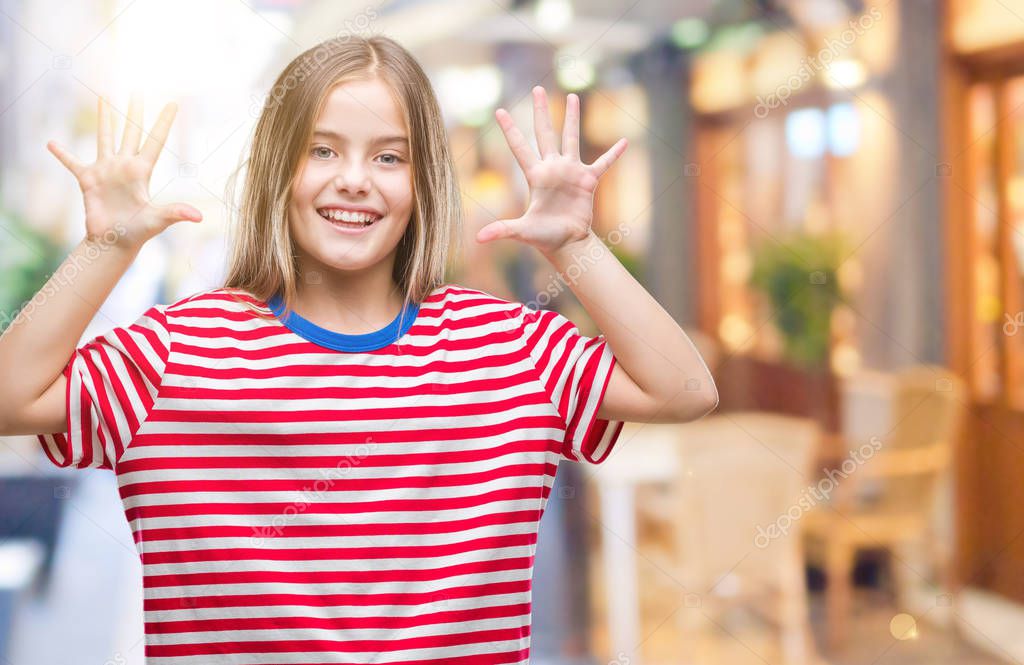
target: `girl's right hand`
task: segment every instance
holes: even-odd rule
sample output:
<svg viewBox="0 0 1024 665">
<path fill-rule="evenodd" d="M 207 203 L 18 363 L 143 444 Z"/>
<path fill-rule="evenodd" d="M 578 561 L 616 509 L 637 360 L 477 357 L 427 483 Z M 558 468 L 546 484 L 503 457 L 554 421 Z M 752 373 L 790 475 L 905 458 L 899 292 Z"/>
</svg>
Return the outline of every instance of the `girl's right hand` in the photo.
<svg viewBox="0 0 1024 665">
<path fill-rule="evenodd" d="M 87 238 L 137 250 L 148 240 L 178 221 L 202 221 L 202 213 L 193 206 L 182 203 L 154 207 L 149 198 L 149 181 L 155 164 L 163 147 L 177 110 L 176 104 L 170 102 L 163 109 L 140 152 L 139 145 L 142 129 L 142 99 L 133 93 L 120 148 L 115 154 L 112 138 L 113 126 L 112 112 L 102 95 L 98 101 L 98 128 L 97 161 L 86 166 L 52 140 L 46 146 L 73 174 L 78 182 L 84 198 Z"/>
</svg>

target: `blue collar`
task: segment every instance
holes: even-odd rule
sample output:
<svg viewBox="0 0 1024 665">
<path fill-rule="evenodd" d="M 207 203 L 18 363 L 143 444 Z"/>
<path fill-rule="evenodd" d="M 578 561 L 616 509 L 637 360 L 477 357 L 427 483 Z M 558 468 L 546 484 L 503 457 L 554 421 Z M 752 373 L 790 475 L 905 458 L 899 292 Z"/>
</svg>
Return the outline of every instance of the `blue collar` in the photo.
<svg viewBox="0 0 1024 665">
<path fill-rule="evenodd" d="M 280 294 L 276 294 L 266 303 L 283 324 L 296 334 L 314 343 L 334 350 L 354 352 L 377 350 L 395 342 L 408 332 L 418 314 L 420 304 L 413 302 L 408 303 L 404 311 L 399 313 L 393 321 L 380 330 L 362 334 L 346 334 L 333 331 L 320 326 L 292 311 L 286 319 L 279 319 L 284 309 L 283 299 Z"/>
</svg>

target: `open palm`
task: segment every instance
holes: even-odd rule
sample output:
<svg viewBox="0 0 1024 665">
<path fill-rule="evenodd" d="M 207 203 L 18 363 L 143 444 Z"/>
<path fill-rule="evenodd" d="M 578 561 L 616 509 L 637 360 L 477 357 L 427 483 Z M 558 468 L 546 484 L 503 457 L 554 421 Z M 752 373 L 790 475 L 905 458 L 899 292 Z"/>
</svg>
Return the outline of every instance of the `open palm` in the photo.
<svg viewBox="0 0 1024 665">
<path fill-rule="evenodd" d="M 623 137 L 591 164 L 581 162 L 579 147 L 580 110 L 579 97 L 571 93 L 567 98 L 561 150 L 557 146 L 557 138 L 551 123 L 545 88 L 537 86 L 533 89 L 534 127 L 540 156 L 535 153 L 506 110 L 500 108 L 494 113 L 513 154 L 524 173 L 529 187 L 530 201 L 525 213 L 518 218 L 498 220 L 478 230 L 477 239 L 481 243 L 502 238 L 514 238 L 535 247 L 544 253 L 550 253 L 575 240 L 582 240 L 588 235 L 593 219 L 594 195 L 599 179 L 627 148 L 627 141 Z"/>
<path fill-rule="evenodd" d="M 139 147 L 142 134 L 142 96 L 132 95 L 120 148 L 115 153 L 113 141 L 113 121 L 111 109 L 102 96 L 98 102 L 97 160 L 86 166 L 54 141 L 48 142 L 47 147 L 77 179 L 84 199 L 87 237 L 92 239 L 107 238 L 110 231 L 116 231 L 114 244 L 136 248 L 177 221 L 202 221 L 200 210 L 184 203 L 156 206 L 150 202 L 149 181 L 156 162 L 162 150 L 176 113 L 176 105 L 170 102 L 162 110 L 144 145 Z"/>
</svg>

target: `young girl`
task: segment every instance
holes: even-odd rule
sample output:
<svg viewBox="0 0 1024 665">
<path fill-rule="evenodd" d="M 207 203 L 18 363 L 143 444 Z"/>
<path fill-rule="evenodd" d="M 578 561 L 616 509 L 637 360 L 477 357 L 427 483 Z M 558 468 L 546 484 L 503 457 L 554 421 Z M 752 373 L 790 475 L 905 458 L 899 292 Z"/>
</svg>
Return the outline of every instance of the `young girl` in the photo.
<svg viewBox="0 0 1024 665">
<path fill-rule="evenodd" d="M 460 222 L 460 195 L 439 108 L 428 79 L 408 51 L 380 36 L 326 41 L 300 55 L 280 74 L 256 127 L 225 285 L 147 310 L 138 320 L 74 348 L 89 321 L 146 241 L 176 221 L 201 221 L 199 210 L 184 204 L 155 207 L 147 200 L 148 180 L 173 121 L 175 106 L 167 105 L 140 150 L 142 103 L 133 97 L 120 148 L 115 154 L 109 110 L 100 98 L 97 162 L 86 167 L 51 141 L 48 148 L 75 174 L 85 198 L 86 235 L 56 275 L 74 274 L 70 285 L 48 284 L 0 340 L 0 368 L 20 380 L 0 386 L 1 433 L 36 433 L 47 456 L 60 467 L 112 469 L 143 567 L 146 663 L 174 665 L 245 663 L 525 663 L 529 656 L 531 584 L 537 533 L 560 459 L 598 464 L 608 457 L 625 420 L 665 422 L 699 419 L 718 403 L 711 375 L 683 331 L 590 230 L 597 181 L 625 149 L 624 139 L 590 165 L 578 155 L 579 99 L 570 94 L 560 149 L 551 126 L 544 88 L 532 91 L 538 156 L 502 108 L 495 116 L 530 186 L 530 205 L 520 218 L 490 222 L 476 234 L 480 243 L 506 238 L 530 244 L 571 280 L 569 285 L 604 334 L 588 339 L 564 316 L 444 281 L 448 245 Z"/>
</svg>

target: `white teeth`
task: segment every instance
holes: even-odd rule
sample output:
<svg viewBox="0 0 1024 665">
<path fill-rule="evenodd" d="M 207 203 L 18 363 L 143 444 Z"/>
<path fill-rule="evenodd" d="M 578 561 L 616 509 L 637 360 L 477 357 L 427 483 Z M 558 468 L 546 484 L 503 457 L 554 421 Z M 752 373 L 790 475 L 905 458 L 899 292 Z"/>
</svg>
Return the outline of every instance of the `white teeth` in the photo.
<svg viewBox="0 0 1024 665">
<path fill-rule="evenodd" d="M 321 215 L 335 221 L 339 221 L 368 224 L 376 220 L 378 216 L 367 213 L 344 211 L 336 209 L 325 209 L 320 211 Z"/>
</svg>

